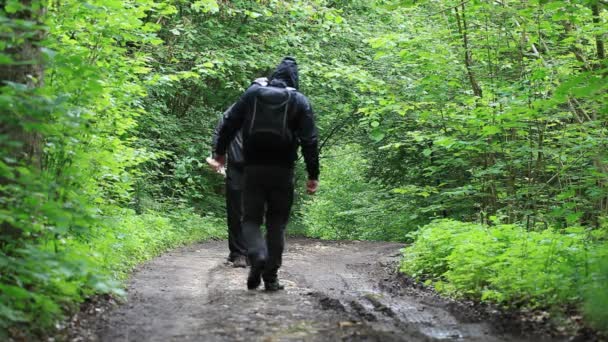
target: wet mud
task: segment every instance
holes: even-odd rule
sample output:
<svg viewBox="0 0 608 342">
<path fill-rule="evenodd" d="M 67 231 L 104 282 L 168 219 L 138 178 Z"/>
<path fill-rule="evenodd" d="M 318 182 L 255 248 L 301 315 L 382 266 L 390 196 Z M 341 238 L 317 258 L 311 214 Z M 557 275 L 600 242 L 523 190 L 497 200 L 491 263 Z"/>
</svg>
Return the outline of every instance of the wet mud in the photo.
<svg viewBox="0 0 608 342">
<path fill-rule="evenodd" d="M 296 238 L 289 238 L 282 267 L 279 276 L 286 289 L 272 294 L 262 290 L 250 291 L 246 289 L 247 269 L 231 267 L 225 260 L 227 253 L 226 241 L 214 241 L 188 246 L 166 254 L 144 265 L 134 273 L 129 283 L 127 301 L 81 319 L 69 333 L 69 340 L 104 341 L 525 341 L 554 340 L 507 331 L 473 314 L 467 314 L 466 308 L 455 306 L 404 284 L 395 271 L 399 259 L 401 244 L 369 242 L 333 242 Z"/>
</svg>

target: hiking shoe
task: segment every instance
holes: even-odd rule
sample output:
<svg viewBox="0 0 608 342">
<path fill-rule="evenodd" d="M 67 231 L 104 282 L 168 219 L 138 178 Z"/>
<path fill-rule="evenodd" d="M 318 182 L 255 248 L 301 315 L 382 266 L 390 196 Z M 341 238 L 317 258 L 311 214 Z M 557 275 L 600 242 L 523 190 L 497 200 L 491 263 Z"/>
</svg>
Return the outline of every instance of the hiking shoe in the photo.
<svg viewBox="0 0 608 342">
<path fill-rule="evenodd" d="M 242 256 L 237 256 L 233 261 L 233 267 L 238 268 L 246 268 L 247 266 L 247 261 L 246 257 L 241 255 Z"/>
<path fill-rule="evenodd" d="M 275 281 L 264 282 L 265 290 L 269 292 L 273 292 L 277 291 L 285 289 L 284 288 L 284 286 L 279 283 L 278 279 L 273 280 Z"/>
<path fill-rule="evenodd" d="M 254 290 L 256 289 L 260 286 L 261 282 L 261 276 L 263 268 L 258 266 L 259 267 L 251 266 L 247 281 L 247 288 L 250 290 Z"/>
<path fill-rule="evenodd" d="M 226 259 L 229 262 L 234 262 L 234 261 L 238 255 L 236 255 L 231 252 Z"/>
</svg>

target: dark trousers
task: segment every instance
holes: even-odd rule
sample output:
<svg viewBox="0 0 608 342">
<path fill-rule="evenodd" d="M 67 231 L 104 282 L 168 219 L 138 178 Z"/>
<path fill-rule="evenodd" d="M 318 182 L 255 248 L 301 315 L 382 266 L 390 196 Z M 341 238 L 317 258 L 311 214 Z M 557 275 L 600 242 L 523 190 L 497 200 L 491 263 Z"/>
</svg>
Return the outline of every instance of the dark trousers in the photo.
<svg viewBox="0 0 608 342">
<path fill-rule="evenodd" d="M 226 171 L 226 203 L 228 230 L 228 240 L 230 253 L 228 258 L 232 261 L 239 256 L 245 256 L 247 253 L 246 246 L 242 230 L 241 220 L 242 216 L 242 202 L 243 180 L 243 169 L 234 167 L 228 167 Z"/>
<path fill-rule="evenodd" d="M 294 195 L 294 172 L 292 168 L 276 166 L 246 166 L 245 171 L 245 176 L 243 196 L 243 206 L 244 210 L 243 221 L 243 232 L 247 243 L 248 255 L 253 267 L 263 267 L 262 276 L 265 282 L 276 280 L 277 272 L 281 265 L 285 239 L 285 230 L 289 217 Z M 260 229 L 265 217 L 267 232 L 264 240 Z"/>
</svg>

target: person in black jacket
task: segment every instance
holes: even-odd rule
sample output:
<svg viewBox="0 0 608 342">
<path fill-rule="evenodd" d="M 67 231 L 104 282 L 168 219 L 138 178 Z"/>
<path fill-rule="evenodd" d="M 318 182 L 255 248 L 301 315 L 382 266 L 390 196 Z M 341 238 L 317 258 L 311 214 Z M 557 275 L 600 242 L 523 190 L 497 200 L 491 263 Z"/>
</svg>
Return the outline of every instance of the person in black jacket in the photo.
<svg viewBox="0 0 608 342">
<path fill-rule="evenodd" d="M 277 272 L 281 265 L 284 246 L 284 236 L 293 200 L 294 184 L 294 165 L 297 158 L 297 149 L 300 144 L 308 175 L 307 190 L 311 194 L 317 192 L 319 171 L 318 146 L 317 130 L 312 109 L 308 99 L 298 91 L 298 71 L 295 59 L 286 56 L 281 62 L 271 77 L 267 87 L 252 85 L 225 115 L 214 150 L 214 158 L 220 166 L 225 163 L 225 156 L 228 145 L 238 131 L 242 129 L 244 163 L 243 220 L 242 225 L 251 267 L 247 283 L 248 289 L 257 289 L 263 278 L 266 291 L 273 291 L 282 289 L 277 277 Z M 267 233 L 264 241 L 260 228 L 265 214 Z"/>
<path fill-rule="evenodd" d="M 246 258 L 247 250 L 242 232 L 241 217 L 242 213 L 241 206 L 242 197 L 241 195 L 243 187 L 244 160 L 242 148 L 242 133 L 239 131 L 230 143 L 227 153 L 226 178 L 225 182 L 226 192 L 226 208 L 228 231 L 228 240 L 229 250 L 228 261 L 232 262 L 234 267 L 247 267 L 247 262 Z M 224 116 L 231 110 L 232 105 L 221 117 L 216 127 L 213 138 L 213 146 L 217 146 L 218 133 L 224 122 Z M 268 82 L 267 78 L 258 78 L 251 84 L 258 86 L 266 86 Z"/>
</svg>

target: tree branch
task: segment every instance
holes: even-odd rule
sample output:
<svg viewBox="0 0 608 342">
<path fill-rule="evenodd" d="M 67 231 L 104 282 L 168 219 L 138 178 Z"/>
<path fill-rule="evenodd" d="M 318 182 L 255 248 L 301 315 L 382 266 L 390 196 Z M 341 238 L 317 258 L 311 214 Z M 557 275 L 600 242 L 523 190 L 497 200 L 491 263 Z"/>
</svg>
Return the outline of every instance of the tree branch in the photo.
<svg viewBox="0 0 608 342">
<path fill-rule="evenodd" d="M 457 9 L 457 8 L 466 4 L 470 2 L 472 0 L 466 0 L 454 6 L 451 6 L 443 9 L 430 15 L 430 16 L 434 16 L 449 11 L 453 9 Z"/>
<path fill-rule="evenodd" d="M 472 57 L 468 42 L 467 25 L 465 13 L 465 8 L 464 3 L 461 4 L 462 12 L 462 16 L 459 12 L 457 7 L 454 8 L 455 14 L 457 21 L 458 25 L 458 29 L 462 37 L 463 41 L 463 45 L 465 52 L 465 64 L 467 71 L 468 76 L 473 92 L 475 96 L 482 97 L 482 90 L 477 81 L 474 75 L 472 68 Z"/>
</svg>

